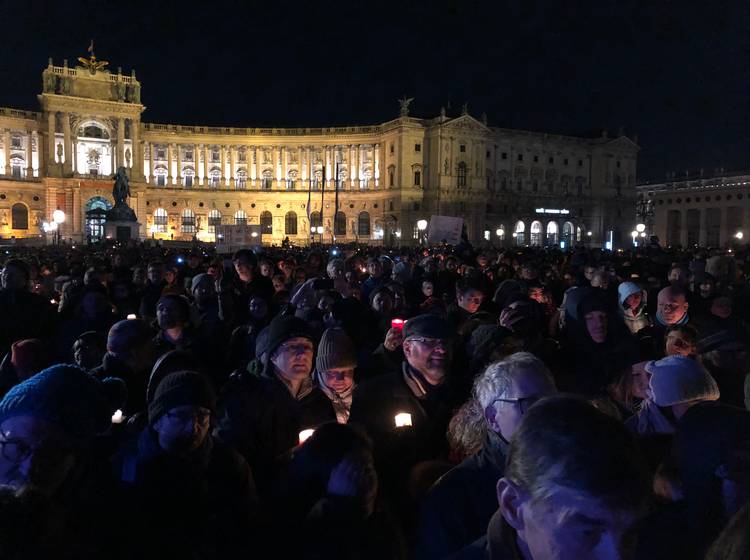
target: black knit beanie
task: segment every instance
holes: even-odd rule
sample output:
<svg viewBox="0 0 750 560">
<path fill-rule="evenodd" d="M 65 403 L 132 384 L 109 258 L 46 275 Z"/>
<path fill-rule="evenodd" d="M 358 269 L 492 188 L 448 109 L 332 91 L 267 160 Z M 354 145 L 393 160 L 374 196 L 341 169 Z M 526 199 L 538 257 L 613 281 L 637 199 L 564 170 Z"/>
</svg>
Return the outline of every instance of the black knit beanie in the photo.
<svg viewBox="0 0 750 560">
<path fill-rule="evenodd" d="M 173 408 L 184 406 L 199 406 L 214 412 L 216 407 L 216 398 L 214 390 L 207 378 L 196 372 L 188 371 L 174 372 L 167 376 L 158 384 L 153 399 L 148 406 L 148 414 L 149 424 L 153 425 L 159 418 Z"/>
</svg>

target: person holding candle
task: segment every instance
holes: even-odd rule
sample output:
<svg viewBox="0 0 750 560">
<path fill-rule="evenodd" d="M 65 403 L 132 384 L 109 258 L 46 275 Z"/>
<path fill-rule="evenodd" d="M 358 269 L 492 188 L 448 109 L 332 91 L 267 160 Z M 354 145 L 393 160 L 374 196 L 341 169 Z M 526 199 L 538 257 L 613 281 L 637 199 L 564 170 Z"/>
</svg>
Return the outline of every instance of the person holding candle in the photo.
<svg viewBox="0 0 750 560">
<path fill-rule="evenodd" d="M 256 375 L 247 371 L 233 377 L 226 386 L 220 407 L 219 418 L 216 433 L 220 440 L 235 447 L 246 459 L 251 466 L 261 492 L 268 489 L 268 483 L 273 477 L 277 458 L 298 445 L 300 432 L 304 429 L 314 428 L 326 421 L 337 421 L 332 401 L 321 391 L 311 375 L 314 352 L 313 333 L 305 321 L 295 316 L 281 315 L 274 318 L 268 328 L 267 337 L 262 353 L 262 373 Z"/>
<path fill-rule="evenodd" d="M 557 393 L 552 375 L 543 362 L 528 352 L 519 352 L 489 365 L 474 383 L 473 398 L 477 406 L 472 409 L 480 414 L 485 434 L 482 449 L 452 469 L 437 481 L 422 504 L 417 545 L 417 558 L 441 558 L 459 550 L 483 535 L 490 519 L 498 507 L 494 491 L 498 479 L 503 475 L 509 442 L 529 408 L 539 399 Z"/>
<path fill-rule="evenodd" d="M 202 557 L 249 551 L 252 528 L 258 513 L 258 502 L 252 472 L 243 457 L 230 447 L 216 440 L 210 433 L 216 402 L 215 393 L 208 379 L 195 371 L 180 371 L 168 375 L 160 381 L 148 406 L 148 425 L 113 459 L 113 471 L 126 489 L 130 499 L 125 505 L 138 513 L 137 526 L 139 546 L 148 547 L 149 554 L 158 552 L 171 557 L 198 552 Z"/>
</svg>

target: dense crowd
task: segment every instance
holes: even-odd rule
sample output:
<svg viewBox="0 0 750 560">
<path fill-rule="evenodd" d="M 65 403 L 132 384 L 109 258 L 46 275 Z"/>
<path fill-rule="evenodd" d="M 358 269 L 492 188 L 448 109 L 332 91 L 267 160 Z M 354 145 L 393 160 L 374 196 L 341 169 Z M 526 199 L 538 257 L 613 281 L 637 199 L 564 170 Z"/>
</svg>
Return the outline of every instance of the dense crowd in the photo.
<svg viewBox="0 0 750 560">
<path fill-rule="evenodd" d="M 0 558 L 203 558 L 420 559 L 747 558 L 750 550 L 750 394 L 747 321 L 750 316 L 750 252 L 648 248 L 613 252 L 590 249 L 435 247 L 391 250 L 371 247 L 274 248 L 220 255 L 205 247 L 182 250 L 132 243 L 127 245 L 6 249 L 0 281 Z"/>
</svg>

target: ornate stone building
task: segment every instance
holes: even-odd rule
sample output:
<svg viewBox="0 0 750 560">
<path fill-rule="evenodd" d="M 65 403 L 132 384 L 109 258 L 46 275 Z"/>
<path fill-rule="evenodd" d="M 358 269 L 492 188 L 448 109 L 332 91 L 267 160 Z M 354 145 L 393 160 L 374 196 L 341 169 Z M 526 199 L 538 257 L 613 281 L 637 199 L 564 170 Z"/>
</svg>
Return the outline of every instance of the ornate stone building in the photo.
<svg viewBox="0 0 750 560">
<path fill-rule="evenodd" d="M 43 91 L 39 97 L 40 112 L 0 108 L 0 236 L 44 240 L 41 226 L 58 208 L 67 214 L 60 235 L 77 243 L 101 237 L 104 212 L 111 206 L 112 172 L 121 165 L 128 170 L 132 196 L 130 202 L 140 220 L 142 238 L 213 240 L 216 224 L 260 224 L 264 243 L 280 243 L 287 235 L 294 244 L 305 244 L 311 241 L 311 227 L 323 226 L 322 241 L 412 244 L 419 238 L 416 223 L 433 215 L 463 216 L 470 240 L 514 245 L 559 243 L 603 245 L 607 239 L 620 239 L 631 230 L 638 146 L 626 136 L 585 138 L 495 128 L 463 111 L 459 117 L 414 118 L 409 115 L 408 100 L 401 100 L 400 117 L 380 125 L 329 128 L 238 128 L 142 123 L 141 86 L 134 73 L 108 72 L 93 56 L 74 67 L 49 63 L 42 73 Z M 339 208 L 334 210 L 335 172 L 338 170 Z"/>
<path fill-rule="evenodd" d="M 658 236 L 661 243 L 670 246 L 680 245 L 684 247 L 699 245 L 717 247 L 739 242 L 747 243 L 750 224 L 750 171 L 728 172 L 719 169 L 713 174 L 695 173 L 681 177 L 673 176 L 666 183 L 638 185 L 637 218 L 647 226 L 647 234 Z"/>
</svg>

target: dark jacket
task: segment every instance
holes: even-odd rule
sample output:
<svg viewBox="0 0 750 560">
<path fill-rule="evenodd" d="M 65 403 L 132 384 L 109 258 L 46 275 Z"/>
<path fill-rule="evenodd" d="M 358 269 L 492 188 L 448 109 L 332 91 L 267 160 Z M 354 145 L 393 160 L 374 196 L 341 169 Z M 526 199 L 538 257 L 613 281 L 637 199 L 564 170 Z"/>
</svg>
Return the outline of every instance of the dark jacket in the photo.
<svg viewBox="0 0 750 560">
<path fill-rule="evenodd" d="M 129 490 L 130 506 L 137 512 L 135 524 L 139 531 L 138 543 L 144 543 L 149 554 L 160 552 L 176 558 L 180 551 L 188 557 L 198 554 L 200 558 L 219 558 L 228 553 L 249 552 L 253 526 L 258 518 L 258 501 L 252 474 L 245 460 L 232 449 L 218 442 L 209 434 L 200 448 L 186 455 L 176 456 L 164 452 L 158 444 L 157 435 L 148 426 L 114 458 L 113 465 L 114 473 Z"/>
<path fill-rule="evenodd" d="M 102 364 L 96 368 L 90 371 L 90 374 L 100 380 L 110 377 L 115 377 L 124 381 L 127 389 L 127 400 L 123 411 L 126 417 L 146 409 L 146 389 L 149 373 L 147 372 L 136 372 L 125 362 L 115 355 L 108 352 L 104 356 Z"/>
<path fill-rule="evenodd" d="M 489 521 L 498 508 L 496 489 L 497 481 L 503 476 L 508 444 L 493 432 L 488 433 L 482 449 L 445 474 L 435 484 L 425 499 L 422 505 L 417 543 L 417 558 L 432 559 L 444 558 L 468 545 L 486 533 Z"/>
<path fill-rule="evenodd" d="M 295 399 L 285 384 L 274 374 L 264 374 L 258 377 L 245 372 L 230 380 L 220 401 L 220 411 L 216 434 L 221 441 L 232 446 L 246 458 L 252 469 L 262 494 L 267 487 L 266 483 L 272 478 L 276 459 L 299 444 L 299 434 L 302 430 L 316 427 L 325 422 L 337 420 L 331 402 L 320 389 L 315 386 L 300 399 Z"/>
<path fill-rule="evenodd" d="M 0 290 L 0 354 L 5 355 L 10 349 L 11 344 L 15 341 L 32 338 L 48 339 L 51 334 L 55 332 L 56 314 L 54 308 L 42 296 L 26 291 Z"/>
<path fill-rule="evenodd" d="M 408 365 L 405 361 L 401 370 L 372 378 L 355 389 L 349 422 L 363 426 L 373 440 L 376 465 L 385 493 L 405 493 L 410 469 L 420 462 L 437 459 L 444 459 L 447 455 L 446 430 L 454 409 L 460 404 L 460 396 L 455 392 L 449 378 L 441 386 L 433 387 L 424 384 L 428 389 L 427 394 L 418 397 L 407 384 L 404 371 Z M 395 416 L 398 412 L 411 414 L 412 427 L 395 428 Z"/>
<path fill-rule="evenodd" d="M 516 542 L 516 531 L 508 525 L 502 517 L 498 510 L 491 518 L 485 535 L 454 555 L 447 557 L 451 560 L 522 560 L 523 557 Z"/>
</svg>

